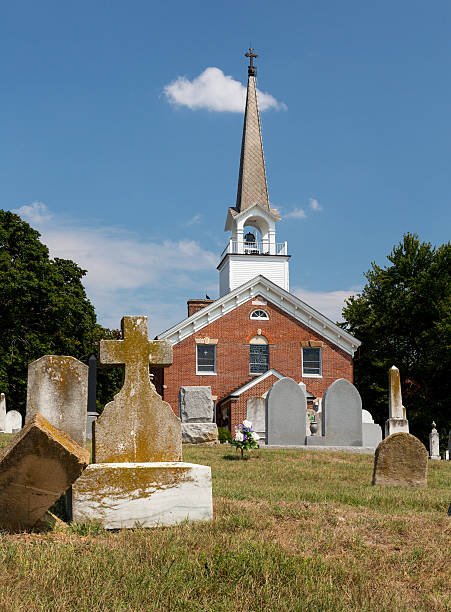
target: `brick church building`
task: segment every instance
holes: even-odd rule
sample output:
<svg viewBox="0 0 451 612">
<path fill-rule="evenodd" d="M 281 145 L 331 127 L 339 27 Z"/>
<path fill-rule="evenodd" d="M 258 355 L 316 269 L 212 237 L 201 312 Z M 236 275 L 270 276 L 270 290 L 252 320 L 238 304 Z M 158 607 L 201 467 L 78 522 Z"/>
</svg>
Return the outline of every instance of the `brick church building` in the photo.
<svg viewBox="0 0 451 612">
<path fill-rule="evenodd" d="M 285 376 L 305 384 L 309 401 L 318 403 L 329 385 L 340 377 L 353 382 L 353 354 L 361 343 L 324 316 L 289 292 L 289 258 L 287 243 L 276 241 L 276 226 L 280 218 L 276 209 L 271 209 L 268 194 L 255 80 L 256 68 L 253 64 L 254 54 L 250 48 L 247 92 L 236 205 L 228 208 L 225 228 L 230 234 L 229 241 L 219 258 L 219 299 L 188 299 L 188 317 L 157 337 L 171 341 L 173 348 L 173 365 L 165 369 L 156 369 L 154 373 L 157 389 L 178 414 L 178 394 L 181 386 L 210 386 L 216 405 L 216 418 L 218 425 L 227 427 L 234 431 L 234 427 L 246 417 L 246 405 L 249 398 L 263 398 L 274 382 Z"/>
</svg>

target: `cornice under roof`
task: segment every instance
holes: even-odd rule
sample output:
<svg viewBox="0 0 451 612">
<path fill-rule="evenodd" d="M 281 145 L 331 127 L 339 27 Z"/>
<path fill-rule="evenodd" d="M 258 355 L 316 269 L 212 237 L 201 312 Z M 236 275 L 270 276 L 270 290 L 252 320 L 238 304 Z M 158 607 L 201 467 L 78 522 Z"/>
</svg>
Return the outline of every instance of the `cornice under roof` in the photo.
<svg viewBox="0 0 451 612">
<path fill-rule="evenodd" d="M 215 301 L 211 304 L 190 316 L 157 336 L 157 339 L 169 340 L 174 345 L 196 333 L 211 323 L 249 300 L 259 295 L 271 302 L 283 311 L 337 346 L 352 356 L 361 343 L 358 339 L 342 329 L 326 317 L 295 296 L 284 290 L 263 276 L 259 275 Z"/>
</svg>

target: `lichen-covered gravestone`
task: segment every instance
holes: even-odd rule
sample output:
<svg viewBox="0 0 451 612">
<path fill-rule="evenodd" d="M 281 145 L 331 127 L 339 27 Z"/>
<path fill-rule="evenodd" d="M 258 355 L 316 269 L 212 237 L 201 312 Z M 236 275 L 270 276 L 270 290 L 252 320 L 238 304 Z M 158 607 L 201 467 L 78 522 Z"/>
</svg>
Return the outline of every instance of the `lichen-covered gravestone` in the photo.
<svg viewBox="0 0 451 612">
<path fill-rule="evenodd" d="M 427 485 L 427 476 L 428 454 L 424 445 L 414 436 L 405 432 L 399 432 L 390 435 L 381 442 L 378 446 L 375 453 L 373 478 L 372 485 L 423 487 Z"/>
<path fill-rule="evenodd" d="M 127 316 L 122 319 L 122 340 L 103 340 L 100 344 L 100 362 L 104 364 L 125 364 L 125 376 L 123 388 L 105 408 L 102 414 L 94 424 L 93 449 L 95 463 L 90 465 L 72 488 L 72 514 L 74 522 L 100 521 L 105 528 L 132 528 L 138 525 L 144 526 L 167 525 L 187 520 L 207 520 L 212 518 L 211 467 L 182 462 L 181 424 L 169 405 L 157 393 L 149 378 L 149 365 L 165 367 L 172 363 L 172 346 L 167 341 L 148 341 L 147 317 Z"/>
<path fill-rule="evenodd" d="M 360 395 L 357 389 L 347 379 L 338 379 L 327 388 L 322 400 L 322 436 L 311 436 L 306 439 L 307 445 L 330 446 L 362 446 L 363 435 L 362 434 L 362 403 Z"/>
<path fill-rule="evenodd" d="M 57 429 L 38 413 L 29 422 L 0 453 L 0 529 L 19 530 L 30 528 L 40 519 L 52 505 L 70 486 L 78 477 L 89 462 L 89 452 L 80 446 L 62 431 Z"/>
<path fill-rule="evenodd" d="M 284 377 L 273 384 L 266 397 L 266 444 L 286 446 L 295 445 L 304 445 L 306 436 L 306 420 L 307 402 L 304 388 L 298 385 L 292 378 Z"/>
<path fill-rule="evenodd" d="M 41 414 L 54 426 L 64 431 L 81 446 L 85 446 L 86 438 L 86 423 L 88 380 L 88 366 L 71 356 L 46 355 L 29 364 L 28 369 L 26 423 L 36 414 Z"/>
</svg>

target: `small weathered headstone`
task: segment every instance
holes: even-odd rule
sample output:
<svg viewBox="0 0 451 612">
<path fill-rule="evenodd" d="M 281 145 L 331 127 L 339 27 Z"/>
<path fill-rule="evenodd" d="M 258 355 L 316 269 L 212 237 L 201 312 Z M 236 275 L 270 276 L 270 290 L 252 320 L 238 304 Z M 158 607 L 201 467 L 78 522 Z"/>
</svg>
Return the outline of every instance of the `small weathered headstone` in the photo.
<svg viewBox="0 0 451 612">
<path fill-rule="evenodd" d="M 22 417 L 21 413 L 15 410 L 11 410 L 6 413 L 5 422 L 5 433 L 15 433 L 19 432 L 22 428 Z"/>
<path fill-rule="evenodd" d="M 6 420 L 6 398 L 4 393 L 0 393 L 0 432 L 5 432 Z"/>
<path fill-rule="evenodd" d="M 304 445 L 306 438 L 306 423 L 307 401 L 305 391 L 303 387 L 298 385 L 292 378 L 284 377 L 273 384 L 266 397 L 266 444 L 271 445 L 289 446 L 292 445 Z"/>
<path fill-rule="evenodd" d="M 382 440 L 382 429 L 379 425 L 375 423 L 370 412 L 363 409 L 362 412 L 362 445 L 365 447 L 369 447 L 376 448 Z"/>
<path fill-rule="evenodd" d="M 36 414 L 5 448 L 0 451 L 0 529 L 20 530 L 32 527 L 46 512 L 59 497 L 72 485 L 89 463 L 89 452 L 81 447 L 64 432 L 55 428 L 43 416 Z"/>
<path fill-rule="evenodd" d="M 402 403 L 402 398 L 400 374 L 399 370 L 396 366 L 392 366 L 389 371 L 389 418 L 385 424 L 385 435 L 387 436 L 393 433 L 400 432 L 409 432 L 408 420 L 406 418 L 406 410 Z"/>
<path fill-rule="evenodd" d="M 182 443 L 205 444 L 213 444 L 218 442 L 218 432 L 216 423 L 213 423 L 214 417 L 214 404 L 210 386 L 181 386 L 179 392 L 179 416 L 182 422 Z"/>
<path fill-rule="evenodd" d="M 265 407 L 265 398 L 261 397 L 252 397 L 247 399 L 246 406 L 246 419 L 252 423 L 253 429 L 260 437 L 261 439 L 265 440 L 266 436 Z"/>
<path fill-rule="evenodd" d="M 372 485 L 399 486 L 424 487 L 427 483 L 427 476 L 428 454 L 424 445 L 414 436 L 405 432 L 398 432 L 389 436 L 382 441 L 378 446 L 375 453 L 373 477 Z"/>
<path fill-rule="evenodd" d="M 86 439 L 88 440 L 92 440 L 93 434 L 92 435 L 93 427 L 93 423 L 98 419 L 99 415 L 96 410 L 95 412 L 87 412 L 86 421 Z"/>
<path fill-rule="evenodd" d="M 213 401 L 210 386 L 181 386 L 179 392 L 179 417 L 183 423 L 206 422 L 213 422 Z"/>
<path fill-rule="evenodd" d="M 122 340 L 101 340 L 100 345 L 100 363 L 105 364 L 125 364 L 125 375 L 123 387 L 112 402 L 108 403 L 94 425 L 93 448 L 94 462 L 135 462 L 180 461 L 182 457 L 181 436 L 181 423 L 168 403 L 162 400 L 149 378 L 149 364 L 163 367 L 172 364 L 172 345 L 166 341 L 149 341 L 148 334 L 147 318 L 143 316 L 127 316 L 122 319 Z"/>
<path fill-rule="evenodd" d="M 308 436 L 306 442 L 308 446 L 318 445 L 319 446 L 362 446 L 362 404 L 360 394 L 354 385 L 345 379 L 338 379 L 329 386 L 324 395 L 322 401 L 322 436 Z"/>
<path fill-rule="evenodd" d="M 52 425 L 64 431 L 82 447 L 86 441 L 86 422 L 88 379 L 88 366 L 73 357 L 65 356 L 46 355 L 28 365 L 26 422 L 30 421 L 36 413 L 42 414 Z"/>
<path fill-rule="evenodd" d="M 432 422 L 432 429 L 429 435 L 429 455 L 430 459 L 437 460 L 441 460 L 439 448 L 439 435 L 437 431 L 435 422 Z"/>
</svg>

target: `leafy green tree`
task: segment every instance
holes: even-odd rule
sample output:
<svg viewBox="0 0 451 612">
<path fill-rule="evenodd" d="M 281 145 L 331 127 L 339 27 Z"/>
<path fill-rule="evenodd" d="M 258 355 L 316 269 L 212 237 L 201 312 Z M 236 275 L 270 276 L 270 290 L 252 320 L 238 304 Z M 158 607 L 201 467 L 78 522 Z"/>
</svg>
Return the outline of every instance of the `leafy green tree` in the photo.
<svg viewBox="0 0 451 612">
<path fill-rule="evenodd" d="M 407 233 L 388 256 L 389 265 L 381 267 L 372 262 L 371 268 L 365 275 L 367 282 L 361 294 L 347 300 L 343 313 L 346 329 L 362 341 L 355 363 L 355 382 L 362 396 L 364 407 L 370 411 L 381 426 L 388 416 L 388 369 L 394 364 L 400 369 L 403 394 L 403 403 L 406 407 L 411 432 L 427 444 L 431 423 L 435 419 L 443 446 L 450 427 L 451 397 L 451 244 L 447 243 L 437 248 L 419 240 L 418 235 Z"/>
<path fill-rule="evenodd" d="M 46 354 L 70 355 L 86 362 L 102 337 L 111 337 L 116 333 L 97 325 L 94 308 L 87 297 L 81 280 L 86 273 L 73 261 L 56 258 L 50 260 L 48 248 L 39 241 L 40 235 L 17 215 L 0 209 L 0 391 L 6 394 L 9 408 L 25 413 L 26 399 L 27 367 L 30 362 Z M 108 374 L 101 374 L 101 397 L 105 402 L 112 398 L 117 389 L 121 375 L 116 368 Z"/>
</svg>

